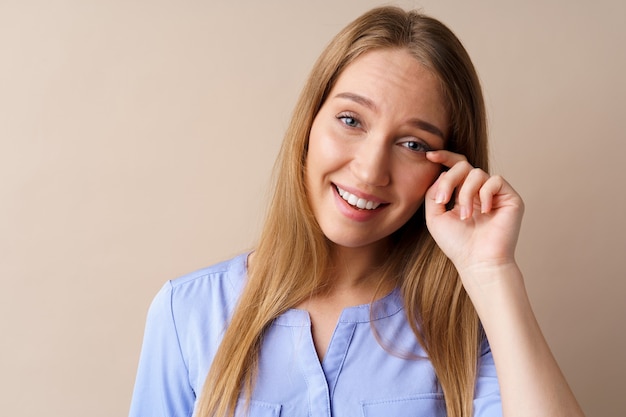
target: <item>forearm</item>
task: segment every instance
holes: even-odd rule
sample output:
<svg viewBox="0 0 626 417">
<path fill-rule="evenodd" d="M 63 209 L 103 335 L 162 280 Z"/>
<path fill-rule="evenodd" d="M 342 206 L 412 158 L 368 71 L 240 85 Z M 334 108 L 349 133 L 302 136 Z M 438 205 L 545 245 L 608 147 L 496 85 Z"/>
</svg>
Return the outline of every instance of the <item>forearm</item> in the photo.
<svg viewBox="0 0 626 417">
<path fill-rule="evenodd" d="M 492 350 L 500 385 L 504 417 L 526 416 L 573 417 L 584 415 L 577 402 L 547 344 L 532 310 L 525 288 L 522 275 L 518 267 L 513 264 L 504 267 L 496 267 L 464 274 L 463 280 L 481 320 Z"/>
</svg>

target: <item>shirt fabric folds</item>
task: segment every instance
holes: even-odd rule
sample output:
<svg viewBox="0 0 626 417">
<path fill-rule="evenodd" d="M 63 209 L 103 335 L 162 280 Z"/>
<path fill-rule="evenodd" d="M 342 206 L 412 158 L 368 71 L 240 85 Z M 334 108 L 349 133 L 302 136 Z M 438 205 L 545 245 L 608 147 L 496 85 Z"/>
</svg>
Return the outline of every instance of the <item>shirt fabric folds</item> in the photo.
<svg viewBox="0 0 626 417">
<path fill-rule="evenodd" d="M 446 416 L 444 400 L 432 366 L 413 334 L 406 319 L 399 290 L 371 304 L 346 308 L 342 312 L 323 361 L 319 361 L 312 339 L 309 314 L 304 310 L 292 309 L 277 318 L 268 329 L 264 337 L 260 355 L 258 377 L 249 407 L 245 409 L 245 400 L 241 400 L 235 415 L 257 417 L 422 417 Z M 229 260 L 168 282 L 155 297 L 149 310 L 129 417 L 192 417 L 197 399 L 202 392 L 205 379 L 246 279 L 246 253 Z M 485 341 L 480 359 L 474 406 L 475 417 L 495 417 L 502 415 L 498 382 L 491 352 Z"/>
</svg>

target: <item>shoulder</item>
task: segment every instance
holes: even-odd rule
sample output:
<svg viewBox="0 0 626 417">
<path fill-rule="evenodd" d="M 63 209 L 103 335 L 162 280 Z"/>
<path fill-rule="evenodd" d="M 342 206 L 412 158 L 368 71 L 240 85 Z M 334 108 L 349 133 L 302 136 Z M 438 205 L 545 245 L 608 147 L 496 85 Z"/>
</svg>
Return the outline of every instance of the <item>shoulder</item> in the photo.
<svg viewBox="0 0 626 417">
<path fill-rule="evenodd" d="M 240 287 L 246 275 L 247 267 L 247 259 L 248 253 L 243 253 L 233 258 L 195 271 L 168 282 L 172 288 L 191 287 L 208 283 L 213 284 L 229 285 L 235 288 Z"/>
<path fill-rule="evenodd" d="M 201 390 L 213 357 L 217 349 L 247 276 L 247 254 L 243 254 L 226 261 L 204 268 L 167 282 L 153 299 L 147 317 L 143 344 L 131 410 L 131 415 L 191 415 L 195 394 Z"/>
<path fill-rule="evenodd" d="M 244 253 L 233 258 L 192 272 L 167 282 L 162 291 L 170 292 L 178 298 L 183 298 L 191 301 L 196 298 L 202 298 L 209 295 L 207 291 L 225 296 L 237 296 L 243 287 L 247 274 L 247 258 L 248 254 Z"/>
<path fill-rule="evenodd" d="M 168 337 L 180 352 L 188 370 L 190 380 L 194 386 L 201 384 L 215 352 L 232 315 L 246 280 L 247 274 L 247 254 L 241 254 L 231 259 L 193 272 L 167 282 L 153 300 L 148 316 L 148 326 L 159 332 L 167 332 Z"/>
<path fill-rule="evenodd" d="M 152 308 L 168 309 L 175 318 L 188 320 L 194 317 L 199 317 L 227 320 L 239 297 L 247 276 L 247 252 L 233 258 L 190 273 L 169 281 L 164 285 L 154 299 Z"/>
</svg>

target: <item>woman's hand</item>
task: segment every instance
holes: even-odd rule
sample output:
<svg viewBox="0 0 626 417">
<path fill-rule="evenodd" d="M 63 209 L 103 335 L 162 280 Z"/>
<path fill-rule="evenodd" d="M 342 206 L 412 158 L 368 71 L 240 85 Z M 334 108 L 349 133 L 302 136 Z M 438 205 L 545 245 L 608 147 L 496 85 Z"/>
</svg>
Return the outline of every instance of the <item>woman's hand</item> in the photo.
<svg viewBox="0 0 626 417">
<path fill-rule="evenodd" d="M 471 166 L 463 155 L 441 150 L 427 153 L 427 158 L 432 162 L 441 164 L 450 169 L 443 172 L 427 192 L 425 198 L 426 221 L 428 229 L 439 246 L 455 265 L 462 278 L 467 273 L 475 273 L 490 270 L 494 268 L 510 266 L 515 263 L 514 254 L 524 208 L 521 198 L 503 178 L 497 175 L 491 176 L 482 170 Z M 453 204 L 451 211 L 446 209 Z"/>
<path fill-rule="evenodd" d="M 425 199 L 426 221 L 430 232 L 437 243 L 454 264 L 479 316 L 492 350 L 501 391 L 503 416 L 584 416 L 572 392 L 564 378 L 539 328 L 526 293 L 522 275 L 514 260 L 514 253 L 523 213 L 523 203 L 520 197 L 502 177 L 490 175 L 471 166 L 464 156 L 446 151 L 427 152 L 427 158 L 448 168 L 427 191 Z"/>
</svg>

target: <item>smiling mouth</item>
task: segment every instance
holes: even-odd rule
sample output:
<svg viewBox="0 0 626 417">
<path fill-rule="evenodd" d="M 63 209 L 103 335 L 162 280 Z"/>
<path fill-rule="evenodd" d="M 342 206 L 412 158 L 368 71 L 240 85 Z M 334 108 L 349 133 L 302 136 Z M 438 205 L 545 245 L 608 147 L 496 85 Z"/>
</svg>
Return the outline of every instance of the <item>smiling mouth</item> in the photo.
<svg viewBox="0 0 626 417">
<path fill-rule="evenodd" d="M 357 197 L 356 195 L 352 194 L 345 190 L 344 190 L 337 186 L 335 186 L 340 197 L 344 200 L 350 205 L 359 209 L 368 210 L 373 210 L 379 207 L 381 203 L 376 202 Z"/>
</svg>

